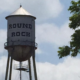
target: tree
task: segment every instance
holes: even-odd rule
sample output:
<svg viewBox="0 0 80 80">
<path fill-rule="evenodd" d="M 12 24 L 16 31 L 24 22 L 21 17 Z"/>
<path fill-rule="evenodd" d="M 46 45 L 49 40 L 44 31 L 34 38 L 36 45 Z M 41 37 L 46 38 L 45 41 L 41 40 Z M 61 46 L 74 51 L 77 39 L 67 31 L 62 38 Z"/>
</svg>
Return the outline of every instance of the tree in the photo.
<svg viewBox="0 0 80 80">
<path fill-rule="evenodd" d="M 78 53 L 79 55 L 80 51 L 80 28 L 79 30 L 80 24 L 80 0 L 76 1 L 78 2 L 74 1 L 71 1 L 71 6 L 69 6 L 69 9 L 68 9 L 72 15 L 73 16 L 69 17 L 70 22 L 69 25 L 70 28 L 75 30 L 75 31 L 71 36 L 70 46 L 66 46 L 68 45 L 60 47 L 59 48 L 58 54 L 59 58 L 60 58 L 70 55 L 74 57 L 77 56 Z"/>
</svg>

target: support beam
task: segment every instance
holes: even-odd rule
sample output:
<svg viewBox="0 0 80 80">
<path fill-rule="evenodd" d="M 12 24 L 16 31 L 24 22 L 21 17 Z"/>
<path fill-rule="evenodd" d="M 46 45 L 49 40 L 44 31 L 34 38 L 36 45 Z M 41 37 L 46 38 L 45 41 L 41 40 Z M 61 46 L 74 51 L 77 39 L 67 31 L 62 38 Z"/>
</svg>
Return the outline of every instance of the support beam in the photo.
<svg viewBox="0 0 80 80">
<path fill-rule="evenodd" d="M 35 80 L 37 80 L 37 75 L 36 68 L 35 57 L 35 50 L 34 48 L 32 59 L 33 59 L 33 63 L 34 71 Z"/>
<path fill-rule="evenodd" d="M 32 80 L 31 70 L 31 66 L 30 57 L 28 61 L 29 69 L 29 79 Z"/>
<path fill-rule="evenodd" d="M 13 59 L 11 57 L 10 68 L 9 80 L 11 80 L 12 72 L 12 63 Z"/>
<path fill-rule="evenodd" d="M 10 57 L 8 53 L 7 65 L 6 70 L 5 80 L 7 80 L 8 75 L 9 63 Z"/>
</svg>

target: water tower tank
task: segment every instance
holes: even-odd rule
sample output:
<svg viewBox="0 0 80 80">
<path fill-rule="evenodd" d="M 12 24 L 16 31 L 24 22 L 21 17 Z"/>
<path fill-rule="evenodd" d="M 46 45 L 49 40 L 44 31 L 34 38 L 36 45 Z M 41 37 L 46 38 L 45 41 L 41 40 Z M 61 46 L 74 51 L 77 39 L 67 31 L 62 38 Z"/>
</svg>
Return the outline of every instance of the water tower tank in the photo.
<svg viewBox="0 0 80 80">
<path fill-rule="evenodd" d="M 5 43 L 5 47 L 8 51 L 9 55 L 15 60 L 20 61 L 24 61 L 30 58 L 31 56 L 32 54 L 33 56 L 33 51 L 36 47 L 35 46 L 35 21 L 36 17 L 33 16 L 24 9 L 23 9 L 21 5 L 20 8 L 14 12 L 10 15 L 6 17 L 7 21 L 7 42 Z"/>
</svg>

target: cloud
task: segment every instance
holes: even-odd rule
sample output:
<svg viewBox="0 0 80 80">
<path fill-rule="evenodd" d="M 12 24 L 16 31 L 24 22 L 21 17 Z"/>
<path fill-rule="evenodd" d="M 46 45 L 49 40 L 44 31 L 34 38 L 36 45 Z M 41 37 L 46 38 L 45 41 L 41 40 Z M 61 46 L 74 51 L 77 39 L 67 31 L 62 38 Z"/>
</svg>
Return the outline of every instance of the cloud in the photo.
<svg viewBox="0 0 80 80">
<path fill-rule="evenodd" d="M 5 79 L 5 75 L 6 65 L 6 57 L 2 56 L 4 57 L 0 57 L 0 79 L 3 80 Z"/>
<path fill-rule="evenodd" d="M 79 80 L 80 79 L 79 75 L 80 77 L 80 68 L 79 70 L 80 66 L 80 59 L 79 59 L 68 57 L 69 58 L 65 59 L 63 63 L 60 63 L 56 65 L 49 63 L 45 62 L 47 63 L 37 63 L 37 67 L 38 77 L 39 80 L 77 80 L 75 79 Z"/>
<path fill-rule="evenodd" d="M 42 52 L 42 51 L 39 47 L 36 51 L 36 53 L 41 54 Z"/>
<path fill-rule="evenodd" d="M 40 25 L 37 25 L 36 30 L 36 41 L 39 43 L 46 43 L 44 42 L 54 44 L 58 46 L 65 45 L 67 45 L 69 42 L 71 38 L 70 36 L 71 36 L 74 31 L 68 27 L 68 24 L 70 23 L 67 22 L 65 23 L 61 26 L 57 26 L 54 24 L 45 23 Z"/>
<path fill-rule="evenodd" d="M 80 59 L 79 58 L 75 58 L 67 57 L 69 58 L 65 58 L 65 59 L 62 63 L 58 63 L 57 65 L 46 62 L 44 63 L 37 62 L 37 71 L 38 79 L 41 80 L 45 80 L 43 79 L 48 80 L 77 80 L 75 79 L 79 80 L 80 78 Z M 1 62 L 0 67 L 1 70 L 0 71 L 0 79 L 3 80 L 5 79 L 5 75 L 6 65 L 6 60 L 7 58 L 3 56 L 3 57 L 0 58 L 0 64 Z M 19 78 L 20 75 L 20 72 L 15 70 L 14 68 L 14 64 L 13 66 L 12 76 L 12 80 L 16 79 L 19 80 L 20 76 Z M 28 74 L 29 73 L 23 72 L 22 73 L 22 78 L 27 79 L 25 78 L 29 79 Z"/>
<path fill-rule="evenodd" d="M 4 44 L 7 40 L 6 41 L 7 34 L 6 30 L 2 29 L 0 29 L 0 53 L 3 53 L 4 51 Z"/>
<path fill-rule="evenodd" d="M 39 21 L 42 21 L 48 19 L 57 17 L 63 9 L 63 7 L 61 3 L 60 4 L 60 0 L 33 0 L 35 1 L 29 0 L 16 0 L 16 2 L 15 4 L 15 0 L 2 0 L 0 3 L 0 12 L 8 11 L 6 12 L 10 11 L 10 13 L 14 11 L 14 9 L 15 11 L 17 7 L 18 8 L 20 4 L 22 4 L 24 8 L 30 12 L 32 14 L 37 17 Z"/>
</svg>

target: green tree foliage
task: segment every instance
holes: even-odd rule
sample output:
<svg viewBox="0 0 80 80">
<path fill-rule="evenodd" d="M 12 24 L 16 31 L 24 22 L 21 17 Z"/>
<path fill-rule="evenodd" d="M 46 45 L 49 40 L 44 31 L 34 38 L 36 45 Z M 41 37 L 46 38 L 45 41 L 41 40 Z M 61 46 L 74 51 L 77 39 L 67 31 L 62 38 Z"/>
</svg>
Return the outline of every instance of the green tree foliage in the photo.
<svg viewBox="0 0 80 80">
<path fill-rule="evenodd" d="M 77 56 L 78 53 L 80 53 L 80 29 L 76 29 L 79 27 L 80 27 L 80 0 L 76 1 L 78 2 L 72 1 L 71 0 L 71 5 L 68 10 L 69 10 L 72 15 L 69 19 L 70 20 L 69 27 L 75 30 L 75 31 L 71 36 L 70 46 L 67 46 L 59 47 L 58 55 L 59 57 L 60 58 L 70 55 L 74 57 Z"/>
<path fill-rule="evenodd" d="M 64 47 L 59 47 L 60 51 L 58 51 L 59 55 L 58 53 L 59 58 L 61 58 L 70 54 L 70 47 L 66 46 L 62 46 Z"/>
<path fill-rule="evenodd" d="M 69 19 L 71 22 L 69 25 L 70 28 L 74 29 L 80 26 L 80 0 L 78 2 L 72 1 L 71 2 L 72 5 L 70 6 L 68 10 L 71 11 L 69 12 L 73 14 L 72 15 Z"/>
</svg>

